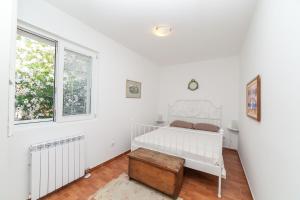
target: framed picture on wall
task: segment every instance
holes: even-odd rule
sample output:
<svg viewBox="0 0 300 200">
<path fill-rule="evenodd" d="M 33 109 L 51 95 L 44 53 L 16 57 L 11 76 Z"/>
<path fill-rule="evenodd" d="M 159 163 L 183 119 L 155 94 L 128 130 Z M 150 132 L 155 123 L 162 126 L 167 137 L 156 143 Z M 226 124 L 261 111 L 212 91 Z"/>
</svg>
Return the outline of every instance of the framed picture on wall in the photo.
<svg viewBox="0 0 300 200">
<path fill-rule="evenodd" d="M 134 81 L 130 80 L 126 80 L 126 97 L 129 98 L 141 98 L 141 82 Z"/>
<path fill-rule="evenodd" d="M 246 89 L 246 108 L 247 116 L 248 116 L 258 121 L 262 120 L 261 119 L 261 79 L 259 75 L 247 84 Z"/>
</svg>

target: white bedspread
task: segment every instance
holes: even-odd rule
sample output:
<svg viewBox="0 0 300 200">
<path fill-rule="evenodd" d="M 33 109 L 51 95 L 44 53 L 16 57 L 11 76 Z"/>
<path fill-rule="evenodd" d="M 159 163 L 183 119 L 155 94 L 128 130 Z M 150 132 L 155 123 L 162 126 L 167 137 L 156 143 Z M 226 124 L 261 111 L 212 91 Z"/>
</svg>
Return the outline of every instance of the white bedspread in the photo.
<svg viewBox="0 0 300 200">
<path fill-rule="evenodd" d="M 159 151 L 177 156 L 184 158 L 188 158 L 197 161 L 201 161 L 215 165 L 223 166 L 223 158 L 219 158 L 219 151 L 220 145 L 216 138 L 219 137 L 216 133 L 187 129 L 171 127 L 163 127 L 140 136 L 136 137 L 133 141 L 133 145 Z M 214 133 L 215 137 L 211 135 Z"/>
</svg>

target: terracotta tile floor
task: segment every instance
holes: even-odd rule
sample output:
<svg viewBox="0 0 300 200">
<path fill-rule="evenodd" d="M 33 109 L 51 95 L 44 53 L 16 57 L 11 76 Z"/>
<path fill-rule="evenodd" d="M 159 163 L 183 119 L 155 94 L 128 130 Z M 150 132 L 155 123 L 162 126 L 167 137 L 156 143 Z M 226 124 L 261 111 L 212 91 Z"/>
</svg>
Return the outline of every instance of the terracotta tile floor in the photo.
<svg viewBox="0 0 300 200">
<path fill-rule="evenodd" d="M 88 179 L 81 179 L 54 193 L 42 199 L 44 200 L 85 200 L 111 180 L 118 177 L 122 173 L 127 173 L 128 158 L 124 155 L 96 169 L 92 172 L 92 176 Z M 227 179 L 222 181 L 222 199 L 225 200 L 252 200 L 252 198 L 237 152 L 233 150 L 224 149 L 223 153 L 225 165 L 227 172 Z M 185 169 L 184 182 L 179 196 L 186 200 L 217 200 L 217 177 L 190 169 Z"/>
</svg>

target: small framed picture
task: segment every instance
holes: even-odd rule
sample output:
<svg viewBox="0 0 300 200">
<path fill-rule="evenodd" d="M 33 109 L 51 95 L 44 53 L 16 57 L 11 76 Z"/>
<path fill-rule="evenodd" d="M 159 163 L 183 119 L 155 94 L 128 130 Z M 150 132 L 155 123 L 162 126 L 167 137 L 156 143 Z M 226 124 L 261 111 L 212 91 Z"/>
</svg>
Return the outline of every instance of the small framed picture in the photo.
<svg viewBox="0 0 300 200">
<path fill-rule="evenodd" d="M 126 98 L 141 98 L 141 82 L 134 81 L 130 80 L 126 80 Z"/>
<path fill-rule="evenodd" d="M 262 120 L 261 119 L 261 79 L 259 75 L 258 76 L 248 83 L 246 89 L 246 108 L 247 116 L 248 116 L 258 121 Z"/>
</svg>

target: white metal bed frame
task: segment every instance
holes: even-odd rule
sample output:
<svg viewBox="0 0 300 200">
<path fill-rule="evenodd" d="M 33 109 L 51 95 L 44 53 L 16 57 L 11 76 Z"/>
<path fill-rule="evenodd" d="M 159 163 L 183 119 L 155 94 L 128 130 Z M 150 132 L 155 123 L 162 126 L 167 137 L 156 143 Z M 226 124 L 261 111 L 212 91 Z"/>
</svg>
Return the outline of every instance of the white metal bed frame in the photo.
<svg viewBox="0 0 300 200">
<path fill-rule="evenodd" d="M 221 127 L 222 123 L 222 107 L 216 107 L 211 101 L 207 100 L 177 100 L 174 104 L 169 106 L 168 113 L 168 122 L 171 122 L 175 120 L 183 120 L 192 122 L 197 123 L 201 122 L 204 123 L 209 123 L 217 125 Z M 182 129 L 182 131 L 187 132 L 197 132 L 199 142 L 196 143 L 202 144 L 205 139 L 209 139 L 215 142 L 219 160 L 218 160 L 217 164 L 214 164 L 200 160 L 193 159 L 189 158 L 185 158 L 185 166 L 196 170 L 208 173 L 213 175 L 218 176 L 218 197 L 221 198 L 221 181 L 222 177 L 226 179 L 226 173 L 222 173 L 222 171 L 225 172 L 223 162 L 222 150 L 223 146 L 223 138 L 224 132 L 222 129 L 217 133 L 210 133 L 198 131 L 194 130 Z M 140 147 L 144 146 L 135 142 L 135 138 L 146 134 L 157 129 L 163 129 L 167 127 L 156 126 L 139 123 L 133 123 L 131 130 L 131 150 L 134 150 Z M 168 147 L 163 148 L 151 148 L 154 150 L 164 152 Z M 184 138 L 182 142 L 189 141 Z M 176 155 L 176 153 L 171 153 L 167 152 L 170 154 Z M 176 151 L 177 153 L 177 146 L 176 147 Z"/>
</svg>

